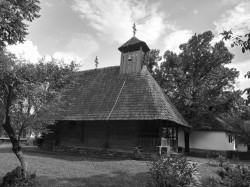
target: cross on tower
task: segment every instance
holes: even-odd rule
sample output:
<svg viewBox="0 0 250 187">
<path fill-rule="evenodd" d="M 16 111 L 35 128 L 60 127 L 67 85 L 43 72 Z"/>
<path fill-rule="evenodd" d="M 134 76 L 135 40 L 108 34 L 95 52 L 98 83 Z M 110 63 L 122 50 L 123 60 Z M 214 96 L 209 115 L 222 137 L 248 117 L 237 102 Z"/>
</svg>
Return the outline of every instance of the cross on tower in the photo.
<svg viewBox="0 0 250 187">
<path fill-rule="evenodd" d="M 135 38 L 136 31 L 137 31 L 135 23 L 134 22 L 132 29 L 133 27 L 133 34 Z"/>
</svg>

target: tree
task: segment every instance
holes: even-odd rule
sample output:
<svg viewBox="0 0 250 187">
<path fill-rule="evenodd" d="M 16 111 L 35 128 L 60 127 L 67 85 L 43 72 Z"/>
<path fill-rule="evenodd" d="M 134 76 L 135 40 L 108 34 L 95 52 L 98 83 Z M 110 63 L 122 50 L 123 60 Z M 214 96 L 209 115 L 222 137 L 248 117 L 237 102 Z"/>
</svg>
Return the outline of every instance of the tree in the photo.
<svg viewBox="0 0 250 187">
<path fill-rule="evenodd" d="M 232 30 L 228 30 L 230 31 L 222 31 L 224 32 L 220 34 L 223 35 L 223 40 L 232 40 L 232 42 L 231 47 L 238 46 L 240 46 L 242 49 L 242 53 L 245 53 L 246 50 L 249 50 L 250 52 L 250 33 L 248 33 L 244 35 L 236 35 L 235 37 L 232 31 Z"/>
<path fill-rule="evenodd" d="M 244 103 L 244 99 L 242 97 L 241 100 L 241 104 L 237 106 L 236 110 L 233 110 L 230 112 L 225 116 L 224 115 L 224 119 L 231 128 L 233 131 L 233 133 L 237 142 L 242 143 L 246 145 L 250 145 L 250 107 L 245 105 Z"/>
<path fill-rule="evenodd" d="M 76 67 L 74 63 L 67 65 L 62 64 L 60 65 L 56 63 L 54 58 L 51 62 L 46 63 L 42 60 L 37 64 L 29 64 L 19 60 L 13 55 L 4 51 L 0 51 L 0 108 L 3 113 L 3 122 L 2 126 L 8 135 L 12 144 L 12 149 L 19 160 L 26 174 L 27 166 L 26 161 L 23 155 L 22 148 L 19 142 L 20 137 L 24 129 L 30 128 L 33 131 L 37 130 L 44 131 L 47 125 L 53 124 L 53 121 L 44 119 L 40 116 L 46 116 L 47 113 L 53 111 L 53 108 L 57 108 L 58 104 L 57 104 L 60 100 L 62 91 L 69 85 L 70 85 L 73 79 L 72 77 Z"/>
<path fill-rule="evenodd" d="M 152 73 L 153 73 L 154 68 L 157 67 L 158 67 L 158 61 L 159 63 L 162 59 L 162 57 L 160 55 L 160 50 L 156 49 L 153 49 L 151 50 L 147 53 L 145 57 L 144 62 L 147 67 L 149 72 Z"/>
<path fill-rule="evenodd" d="M 27 34 L 27 29 L 28 25 L 24 22 L 27 21 L 32 22 L 34 19 L 39 17 L 40 6 L 39 5 L 39 0 L 21 0 L 23 1 L 15 0 L 0 0 L 0 50 L 8 44 L 9 45 L 15 44 L 18 42 L 23 42 Z"/>
<path fill-rule="evenodd" d="M 240 46 L 242 49 L 242 53 L 246 53 L 244 52 L 248 50 L 250 51 L 250 32 L 245 34 L 246 35 L 240 35 L 234 36 L 232 30 L 228 30 L 230 31 L 222 31 L 224 32 L 220 34 L 223 35 L 223 40 L 231 40 L 232 42 L 231 47 L 238 46 Z M 250 102 L 250 88 L 248 88 L 243 91 L 247 93 L 247 98 L 246 102 L 247 106 Z M 250 72 L 249 70 L 245 76 L 246 77 L 249 79 L 250 77 Z"/>
<path fill-rule="evenodd" d="M 238 98 L 241 93 L 240 91 L 234 91 L 235 79 L 238 77 L 239 73 L 236 69 L 224 67 L 225 65 L 230 63 L 234 57 L 225 46 L 223 41 L 221 41 L 212 46 L 211 42 L 214 36 L 210 30 L 201 34 L 195 34 L 187 43 L 180 45 L 181 52 L 178 55 L 170 51 L 166 51 L 163 57 L 164 59 L 159 68 L 155 70 L 156 74 L 155 77 L 160 86 L 164 89 L 165 93 L 170 97 L 178 109 L 187 121 L 195 128 L 210 128 L 210 121 L 213 116 L 222 113 L 226 113 L 232 106 L 233 108 L 235 99 Z"/>
</svg>

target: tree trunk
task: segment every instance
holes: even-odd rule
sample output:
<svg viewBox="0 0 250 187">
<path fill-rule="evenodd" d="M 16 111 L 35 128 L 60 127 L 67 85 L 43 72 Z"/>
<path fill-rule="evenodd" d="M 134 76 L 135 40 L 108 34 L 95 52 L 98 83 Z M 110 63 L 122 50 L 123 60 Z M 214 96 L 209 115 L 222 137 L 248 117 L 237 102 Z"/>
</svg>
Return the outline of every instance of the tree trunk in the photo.
<svg viewBox="0 0 250 187">
<path fill-rule="evenodd" d="M 26 177 L 27 167 L 27 163 L 22 152 L 22 147 L 21 147 L 17 137 L 16 136 L 15 132 L 12 126 L 11 127 L 10 113 L 10 109 L 12 102 L 13 87 L 12 85 L 8 85 L 8 92 L 6 105 L 5 118 L 5 122 L 2 126 L 8 135 L 12 144 L 12 151 L 14 152 L 21 164 L 22 169 L 23 167 L 25 177 Z"/>
</svg>

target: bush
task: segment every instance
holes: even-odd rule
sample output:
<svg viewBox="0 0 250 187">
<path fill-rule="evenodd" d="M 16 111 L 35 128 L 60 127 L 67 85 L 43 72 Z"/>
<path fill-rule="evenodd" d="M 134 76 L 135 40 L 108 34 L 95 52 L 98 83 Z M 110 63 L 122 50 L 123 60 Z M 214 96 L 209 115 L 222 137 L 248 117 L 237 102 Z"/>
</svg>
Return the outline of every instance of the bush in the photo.
<svg viewBox="0 0 250 187">
<path fill-rule="evenodd" d="M 238 163 L 234 164 L 229 164 L 229 162 L 224 162 L 220 167 L 217 173 L 220 176 L 221 182 L 219 182 L 226 186 L 235 187 L 249 187 L 250 185 L 250 166 L 247 167 L 242 165 Z"/>
<path fill-rule="evenodd" d="M 6 174 L 3 178 L 3 183 L 4 184 L 0 185 L 2 187 L 35 187 L 35 181 L 36 175 L 34 174 L 27 174 L 27 175 L 25 178 L 23 169 L 19 166 L 18 167 L 13 170 L 13 171 Z"/>
<path fill-rule="evenodd" d="M 192 164 L 188 162 L 186 158 L 182 155 L 180 154 L 176 154 L 178 155 L 169 155 L 162 157 L 159 158 L 151 163 L 149 163 L 150 169 L 150 173 L 152 177 L 152 182 L 151 186 L 164 187 L 178 187 L 176 186 L 184 187 L 196 182 L 193 175 L 196 170 L 196 164 Z"/>
</svg>

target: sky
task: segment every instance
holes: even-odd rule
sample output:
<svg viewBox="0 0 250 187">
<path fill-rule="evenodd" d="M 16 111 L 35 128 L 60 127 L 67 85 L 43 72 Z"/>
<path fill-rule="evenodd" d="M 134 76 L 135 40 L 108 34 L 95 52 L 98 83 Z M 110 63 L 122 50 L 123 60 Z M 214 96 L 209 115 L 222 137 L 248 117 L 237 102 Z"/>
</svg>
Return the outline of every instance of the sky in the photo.
<svg viewBox="0 0 250 187">
<path fill-rule="evenodd" d="M 44 56 L 48 58 L 52 56 L 59 59 L 63 58 L 67 62 L 74 60 L 79 62 L 82 70 L 91 69 L 95 68 L 95 57 L 97 56 L 99 60 L 99 67 L 106 67 L 120 64 L 120 54 L 118 48 L 133 36 L 132 26 L 135 21 L 137 28 L 136 37 L 146 42 L 150 49 L 160 49 L 162 55 L 167 50 L 173 51 L 179 53 L 179 45 L 188 41 L 192 35 L 204 32 L 210 30 L 215 34 L 214 42 L 221 40 L 220 32 L 231 29 L 237 34 L 243 34 L 250 30 L 250 0 L 144 0 L 42 0 L 40 4 L 41 8 L 40 13 L 41 17 L 29 23 L 28 34 L 24 43 L 7 47 L 10 51 L 28 60 L 32 63 L 36 63 L 38 59 Z M 229 67 L 233 67 L 240 71 L 240 75 L 237 81 L 236 89 L 243 89 L 250 86 L 250 80 L 243 77 L 250 69 L 250 52 L 248 51 L 243 54 L 240 48 L 235 47 L 231 48 L 230 42 L 225 42 L 231 52 L 235 55 L 233 60 Z"/>
</svg>

